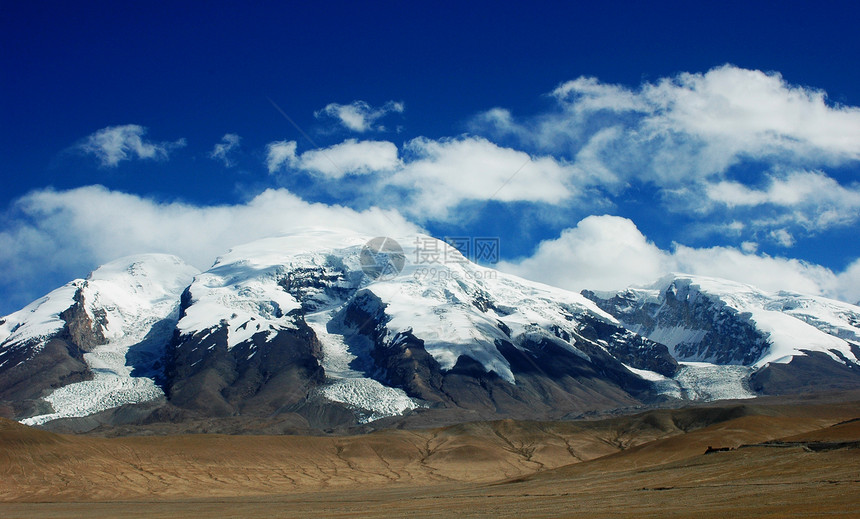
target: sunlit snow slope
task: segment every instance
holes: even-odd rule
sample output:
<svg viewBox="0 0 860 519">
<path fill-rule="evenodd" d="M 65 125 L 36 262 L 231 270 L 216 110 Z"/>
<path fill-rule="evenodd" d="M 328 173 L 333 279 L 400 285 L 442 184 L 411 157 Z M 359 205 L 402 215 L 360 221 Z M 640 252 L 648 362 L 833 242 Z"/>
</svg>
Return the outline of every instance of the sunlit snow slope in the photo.
<svg viewBox="0 0 860 519">
<path fill-rule="evenodd" d="M 79 346 L 86 351 L 82 356 L 92 373 L 92 379 L 66 385 L 55 390 L 43 398 L 53 407 L 53 412 L 28 418 L 23 423 L 36 424 L 62 417 L 83 416 L 128 403 L 139 403 L 163 396 L 163 392 L 155 383 L 153 365 L 163 354 L 163 349 L 172 334 L 178 315 L 179 296 L 197 271 L 174 256 L 148 254 L 119 259 L 103 266 L 90 274 L 86 280 L 75 281 L 10 317 L 4 325 L 4 329 L 13 330 L 24 316 L 24 324 L 5 337 L 3 352 L 7 343 L 12 347 L 16 344 L 35 343 L 34 351 L 38 352 L 42 341 L 63 331 L 67 324 L 59 315 L 77 303 L 82 307 L 91 328 L 81 334 Z"/>
<path fill-rule="evenodd" d="M 327 230 L 309 230 L 282 237 L 265 239 L 237 247 L 218 259 L 211 269 L 199 275 L 188 289 L 184 315 L 178 324 L 180 348 L 218 348 L 213 336 L 226 333 L 226 349 L 247 348 L 247 358 L 230 362 L 247 362 L 281 332 L 310 326 L 320 344 L 325 381 L 313 394 L 354 408 L 363 420 L 398 414 L 422 405 L 420 399 L 408 397 L 402 388 L 393 386 L 372 357 L 409 336 L 417 339 L 443 373 L 452 370 L 464 356 L 513 386 L 518 382 L 509 360 L 498 347 L 501 342 L 526 352 L 528 344 L 551 343 L 588 363 L 593 357 L 579 345 L 587 344 L 609 357 L 605 347 L 581 335 L 586 322 L 600 322 L 612 328 L 612 342 L 643 340 L 617 327 L 617 321 L 581 295 L 516 278 L 470 262 L 448 244 L 423 235 L 394 238 L 402 249 L 403 270 L 391 276 L 373 277 L 362 270 L 362 249 L 372 237 Z M 362 324 L 350 320 L 347 315 L 358 311 L 381 315 L 378 325 L 382 336 L 372 338 L 358 331 Z M 427 247 L 436 252 L 432 261 L 427 260 Z"/>
<path fill-rule="evenodd" d="M 79 417 L 124 405 L 165 399 L 183 417 L 273 416 L 286 413 L 308 428 L 355 424 L 427 410 L 455 408 L 476 417 L 514 416 L 544 419 L 653 402 L 665 397 L 692 400 L 746 398 L 808 380 L 822 369 L 851 383 L 860 368 L 860 308 L 824 298 L 782 292 L 768 293 L 747 285 L 710 278 L 674 274 L 649 287 L 607 294 L 575 293 L 518 278 L 473 263 L 445 242 L 423 235 L 379 239 L 391 249 L 380 251 L 368 247 L 374 237 L 330 229 L 307 229 L 234 247 L 201 274 L 173 256 L 150 254 L 121 259 L 97 269 L 86 280 L 76 280 L 0 320 L 0 403 L 29 425 L 66 417 Z M 791 360 L 808 357 L 812 360 L 801 366 Z"/>
</svg>

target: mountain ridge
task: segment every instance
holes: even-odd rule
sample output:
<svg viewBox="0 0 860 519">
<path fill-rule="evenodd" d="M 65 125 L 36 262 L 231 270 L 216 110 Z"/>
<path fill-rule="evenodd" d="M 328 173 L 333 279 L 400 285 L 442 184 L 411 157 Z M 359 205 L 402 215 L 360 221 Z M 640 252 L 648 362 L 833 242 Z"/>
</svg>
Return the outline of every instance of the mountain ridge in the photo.
<svg viewBox="0 0 860 519">
<path fill-rule="evenodd" d="M 504 418 L 557 419 L 595 411 L 676 401 L 750 397 L 754 395 L 816 389 L 815 372 L 826 373 L 840 387 L 853 387 L 860 378 L 860 307 L 823 298 L 784 292 L 769 294 L 750 286 L 717 279 L 683 275 L 666 276 L 650 288 L 579 294 L 526 280 L 472 263 L 450 244 L 422 235 L 377 241 L 353 233 L 319 229 L 256 241 L 231 249 L 202 273 L 167 255 L 146 255 L 121 259 L 97 269 L 85 280 L 76 280 L 0 320 L 0 413 L 33 424 L 91 415 L 107 409 L 131 406 L 129 413 L 114 413 L 105 420 L 185 420 L 209 417 L 288 417 L 301 427 L 324 430 L 419 413 L 491 419 Z M 368 250 L 381 242 L 396 249 Z"/>
</svg>

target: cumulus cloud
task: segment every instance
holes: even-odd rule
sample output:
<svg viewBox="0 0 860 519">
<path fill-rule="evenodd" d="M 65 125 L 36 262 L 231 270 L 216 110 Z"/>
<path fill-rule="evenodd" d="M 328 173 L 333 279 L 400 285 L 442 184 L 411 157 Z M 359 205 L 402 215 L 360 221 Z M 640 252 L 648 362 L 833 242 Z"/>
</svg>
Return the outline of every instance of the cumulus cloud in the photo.
<svg viewBox="0 0 860 519">
<path fill-rule="evenodd" d="M 87 137 L 77 148 L 84 153 L 93 155 L 98 158 L 102 166 L 109 167 L 115 167 L 123 160 L 142 159 L 166 160 L 170 152 L 177 148 L 183 147 L 186 143 L 185 138 L 170 142 L 153 143 L 144 139 L 147 129 L 139 125 L 129 124 L 103 128 Z"/>
<path fill-rule="evenodd" d="M 358 141 L 354 139 L 348 139 L 343 142 L 327 148 L 310 150 L 301 154 L 296 163 L 296 167 L 330 178 L 337 179 L 349 174 L 366 174 L 377 172 L 393 171 L 400 165 L 397 146 L 387 141 Z"/>
<path fill-rule="evenodd" d="M 842 300 L 854 303 L 860 306 L 860 257 L 853 262 L 842 272 L 837 275 L 835 286 L 831 291 L 834 296 Z"/>
<path fill-rule="evenodd" d="M 581 77 L 564 83 L 553 90 L 552 96 L 563 103 L 570 104 L 573 109 L 581 111 L 592 111 L 607 110 L 615 112 L 646 112 L 650 111 L 649 103 L 639 94 L 623 86 L 602 83 L 596 77 Z"/>
<path fill-rule="evenodd" d="M 67 191 L 39 190 L 22 197 L 3 218 L 0 233 L 0 292 L 15 295 L 4 304 L 20 306 L 99 265 L 125 255 L 154 252 L 175 254 L 199 269 L 207 269 L 217 256 L 233 246 L 261 238 L 310 227 L 338 228 L 371 235 L 390 235 L 407 234 L 419 230 L 397 212 L 375 208 L 359 211 L 344 207 L 308 202 L 285 190 L 267 190 L 245 203 L 232 205 L 202 206 L 178 202 L 162 202 L 97 186 L 90 186 Z"/>
<path fill-rule="evenodd" d="M 407 143 L 404 150 L 407 161 L 401 170 L 388 181 L 393 185 L 405 189 L 410 193 L 411 210 L 420 217 L 444 220 L 452 217 L 450 210 L 465 201 L 482 201 L 491 199 L 505 202 L 524 201 L 557 204 L 578 194 L 572 178 L 575 172 L 566 165 L 549 156 L 533 157 L 524 152 L 499 146 L 483 138 L 466 138 L 436 140 L 417 138 Z"/>
<path fill-rule="evenodd" d="M 723 278 L 749 284 L 770 291 L 788 290 L 808 294 L 840 298 L 842 295 L 836 286 L 838 277 L 831 269 L 792 258 L 775 257 L 762 254 L 752 254 L 730 247 L 716 247 L 694 248 L 676 244 L 672 256 L 672 270 L 699 275 Z"/>
<path fill-rule="evenodd" d="M 741 243 L 741 249 L 744 253 L 751 254 L 757 252 L 758 248 L 758 243 L 750 241 L 745 241 Z"/>
<path fill-rule="evenodd" d="M 325 148 L 316 148 L 297 155 L 297 143 L 293 141 L 281 141 L 268 144 L 266 164 L 270 174 L 288 168 L 306 171 L 328 179 L 339 179 L 347 175 L 359 175 L 392 171 L 400 165 L 397 146 L 387 141 L 358 141 L 354 139 L 347 139 L 341 143 Z"/>
<path fill-rule="evenodd" d="M 497 145 L 484 138 L 464 136 L 437 140 L 420 137 L 409 141 L 399 151 L 395 144 L 387 141 L 359 141 L 351 138 L 330 147 L 309 150 L 299 154 L 294 141 L 269 143 L 266 163 L 271 174 L 286 169 L 309 172 L 324 181 L 335 181 L 348 176 L 367 175 L 360 185 L 351 186 L 353 197 L 369 196 L 403 208 L 412 217 L 419 220 L 456 220 L 458 215 L 451 211 L 464 203 L 494 200 L 505 202 L 528 202 L 557 205 L 574 200 L 595 181 L 592 175 L 549 156 L 533 156 L 518 150 Z"/>
<path fill-rule="evenodd" d="M 322 109 L 315 112 L 316 118 L 333 118 L 346 128 L 354 132 L 363 133 L 369 131 L 386 131 L 384 126 L 376 124 L 378 120 L 390 113 L 401 113 L 405 110 L 403 102 L 389 101 L 380 107 L 374 107 L 361 100 L 356 100 L 349 104 L 330 103 Z"/>
<path fill-rule="evenodd" d="M 539 121 L 543 125 L 556 126 L 555 132 L 567 132 L 565 121 L 572 114 L 613 113 L 637 117 L 617 120 L 631 129 L 628 139 L 639 138 L 639 144 L 670 148 L 687 152 L 689 161 L 702 169 L 674 171 L 677 176 L 717 173 L 744 157 L 787 156 L 794 159 L 834 162 L 860 159 L 860 108 L 827 105 L 825 93 L 819 90 L 788 84 L 779 73 L 768 73 L 725 65 L 703 73 L 685 73 L 643 85 L 637 90 L 618 85 L 605 84 L 594 78 L 580 78 L 563 84 L 552 92 L 563 109 L 562 113 Z M 721 159 L 710 168 L 691 155 L 704 155 Z"/>
<path fill-rule="evenodd" d="M 788 230 L 783 228 L 784 229 L 777 229 L 769 232 L 768 236 L 777 243 L 785 247 L 792 247 L 796 241 L 794 237 Z"/>
<path fill-rule="evenodd" d="M 636 88 L 604 83 L 594 77 L 583 77 L 561 84 L 550 95 L 558 104 L 547 112 L 519 119 L 505 109 L 498 107 L 478 115 L 472 122 L 473 131 L 519 142 L 524 148 L 539 150 L 567 160 L 579 171 L 588 172 L 604 191 L 616 195 L 642 184 L 655 187 L 660 201 L 671 211 L 704 214 L 715 210 L 710 219 L 757 220 L 748 231 L 769 233 L 793 224 L 810 233 L 860 220 L 857 199 L 860 189 L 855 185 L 846 185 L 827 175 L 823 168 L 860 161 L 860 108 L 831 104 L 822 90 L 789 84 L 780 74 L 725 65 L 703 73 L 685 73 L 643 84 Z"/>
<path fill-rule="evenodd" d="M 824 91 L 788 84 L 780 74 L 744 69 L 726 65 L 702 74 L 686 73 L 642 88 L 641 95 L 653 108 L 644 126 L 659 131 L 678 131 L 701 138 L 710 145 L 723 147 L 726 153 L 760 156 L 784 152 L 833 161 L 860 159 L 860 108 L 828 106 Z"/>
<path fill-rule="evenodd" d="M 672 250 L 663 250 L 649 241 L 629 219 L 614 216 L 605 215 L 587 217 L 578 223 L 576 227 L 564 230 L 558 238 L 541 242 L 532 256 L 513 262 L 500 263 L 500 269 L 531 279 L 575 291 L 584 289 L 601 290 L 618 290 L 633 285 L 648 285 L 671 271 L 722 278 L 750 284 L 769 291 L 788 290 L 807 294 L 827 296 L 853 302 L 860 298 L 860 258 L 840 274 L 825 267 L 795 259 L 756 254 L 755 244 L 748 244 L 741 250 L 731 247 L 719 247 L 696 248 L 675 244 Z"/>
<path fill-rule="evenodd" d="M 701 235 L 722 230 L 749 242 L 764 239 L 788 246 L 803 237 L 860 220 L 860 189 L 831 177 L 823 168 L 860 160 L 860 108 L 829 103 L 824 91 L 788 83 L 780 74 L 724 65 L 703 73 L 684 73 L 631 87 L 605 83 L 594 77 L 581 77 L 561 84 L 550 93 L 556 108 L 521 120 L 499 106 L 477 116 L 472 123 L 473 131 L 494 137 L 494 142 L 479 135 L 444 139 L 417 138 L 404 144 L 398 152 L 392 143 L 348 141 L 297 156 L 293 148 L 283 147 L 279 156 L 269 155 L 269 171 L 287 167 L 307 170 L 326 180 L 373 173 L 364 186 L 353 186 L 409 208 L 414 219 L 455 221 L 459 204 L 490 199 L 565 207 L 587 200 L 604 206 L 638 189 L 654 190 L 655 202 L 672 212 L 694 215 L 685 232 Z M 377 109 L 360 100 L 348 105 L 330 104 L 316 115 L 334 118 L 355 131 L 369 131 L 384 114 L 403 108 L 394 102 Z"/>
<path fill-rule="evenodd" d="M 542 241 L 532 256 L 515 263 L 507 262 L 500 264 L 500 269 L 531 279 L 577 291 L 587 288 L 594 290 L 615 290 L 631 285 L 653 282 L 666 272 L 671 271 L 672 260 L 671 256 L 646 239 L 630 219 L 611 216 L 589 216 L 578 223 L 576 227 L 564 230 L 558 239 Z"/>
<path fill-rule="evenodd" d="M 209 154 L 209 158 L 222 161 L 227 169 L 235 165 L 235 163 L 229 154 L 232 150 L 239 147 L 241 138 L 237 134 L 227 133 L 222 138 L 221 142 L 216 144 L 213 149 Z"/>
</svg>

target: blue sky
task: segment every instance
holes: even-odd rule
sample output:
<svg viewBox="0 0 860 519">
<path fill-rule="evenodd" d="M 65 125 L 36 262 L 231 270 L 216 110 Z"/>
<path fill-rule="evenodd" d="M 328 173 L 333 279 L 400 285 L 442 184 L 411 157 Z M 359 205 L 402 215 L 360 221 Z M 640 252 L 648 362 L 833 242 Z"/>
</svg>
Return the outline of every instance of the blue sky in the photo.
<svg viewBox="0 0 860 519">
<path fill-rule="evenodd" d="M 504 270 L 572 289 L 610 289 L 651 280 L 670 270 L 729 277 L 771 289 L 790 289 L 856 301 L 860 298 L 860 241 L 855 237 L 860 210 L 860 52 L 855 30 L 860 9 L 851 2 L 625 2 L 562 6 L 552 3 L 459 2 L 295 3 L 182 2 L 175 6 L 106 3 L 21 2 L 6 6 L 0 23 L 0 173 L 0 315 L 119 255 L 169 251 L 204 269 L 218 254 L 243 241 L 309 224 L 348 226 L 371 233 L 401 234 L 419 228 L 438 236 L 499 236 Z"/>
</svg>

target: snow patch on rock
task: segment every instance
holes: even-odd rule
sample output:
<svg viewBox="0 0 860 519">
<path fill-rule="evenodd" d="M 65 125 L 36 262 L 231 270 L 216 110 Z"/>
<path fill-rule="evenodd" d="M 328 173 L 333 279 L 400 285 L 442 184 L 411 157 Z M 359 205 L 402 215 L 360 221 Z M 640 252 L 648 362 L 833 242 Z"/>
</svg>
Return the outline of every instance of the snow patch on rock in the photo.
<svg viewBox="0 0 860 519">
<path fill-rule="evenodd" d="M 92 317 L 97 309 L 102 310 L 106 317 L 103 324 L 97 324 L 108 341 L 82 356 L 94 375 L 93 379 L 67 385 L 57 389 L 43 399 L 52 405 L 54 412 L 25 419 L 22 423 L 34 425 L 65 417 L 80 417 L 123 405 L 140 403 L 164 397 L 164 393 L 155 382 L 152 364 L 160 358 L 178 317 L 179 296 L 197 271 L 172 255 L 149 254 L 123 258 L 107 264 L 94 271 L 81 285 L 85 309 Z"/>
</svg>

